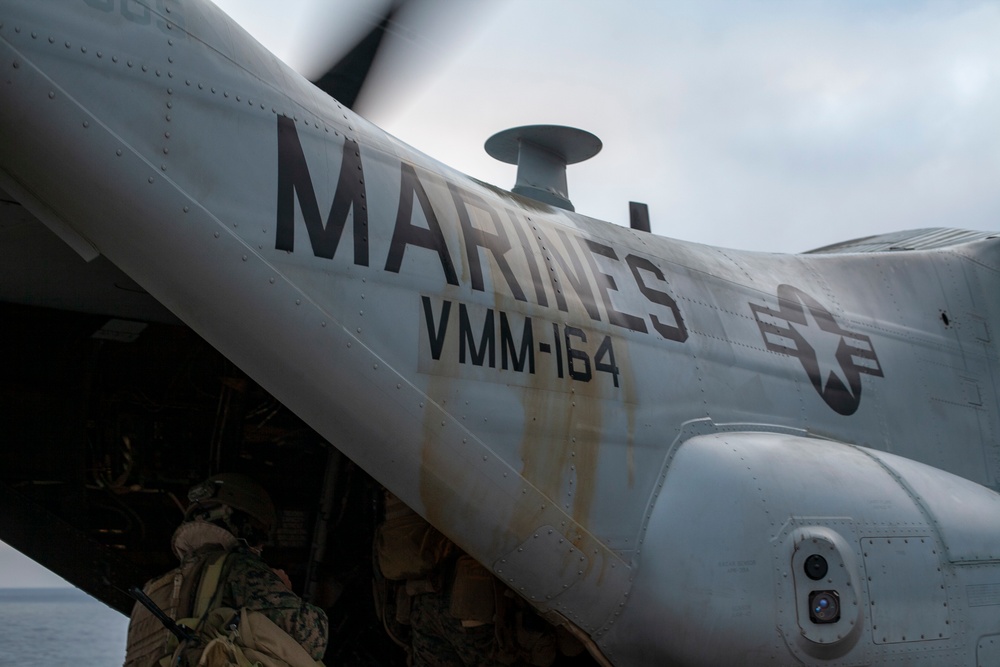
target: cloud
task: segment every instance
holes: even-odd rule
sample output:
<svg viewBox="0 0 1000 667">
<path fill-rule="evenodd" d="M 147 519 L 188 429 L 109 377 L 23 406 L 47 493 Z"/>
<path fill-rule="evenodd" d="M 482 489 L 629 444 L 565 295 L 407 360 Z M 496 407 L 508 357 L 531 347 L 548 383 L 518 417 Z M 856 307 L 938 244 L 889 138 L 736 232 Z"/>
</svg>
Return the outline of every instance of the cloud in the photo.
<svg viewBox="0 0 1000 667">
<path fill-rule="evenodd" d="M 630 199 L 649 203 L 655 233 L 706 243 L 757 250 L 797 251 L 876 233 L 931 226 L 996 229 L 1000 211 L 1000 137 L 994 128 L 1000 109 L 1000 7 L 984 2 L 809 1 L 736 3 L 711 1 L 661 3 L 644 0 L 611 4 L 594 0 L 512 0 L 499 10 L 477 16 L 460 48 L 408 75 L 407 84 L 388 89 L 369 109 L 371 118 L 404 141 L 459 170 L 502 187 L 513 185 L 515 169 L 486 157 L 481 145 L 493 133 L 516 125 L 546 123 L 574 125 L 598 134 L 606 146 L 598 157 L 569 169 L 569 193 L 579 212 L 624 225 Z"/>
</svg>

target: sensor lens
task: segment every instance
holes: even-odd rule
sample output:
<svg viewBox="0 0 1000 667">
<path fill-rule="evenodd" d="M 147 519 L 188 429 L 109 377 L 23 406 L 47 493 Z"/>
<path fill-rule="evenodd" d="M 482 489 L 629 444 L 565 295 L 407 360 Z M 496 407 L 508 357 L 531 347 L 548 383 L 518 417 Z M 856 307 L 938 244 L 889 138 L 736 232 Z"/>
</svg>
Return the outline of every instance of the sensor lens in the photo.
<svg viewBox="0 0 1000 667">
<path fill-rule="evenodd" d="M 808 557 L 804 564 L 805 574 L 811 579 L 815 581 L 822 579 L 827 575 L 828 569 L 828 564 L 825 558 L 817 553 Z"/>
<path fill-rule="evenodd" d="M 840 618 L 840 611 L 839 594 L 835 591 L 814 591 L 809 594 L 810 615 L 810 619 L 813 623 L 822 624 L 828 624 L 837 622 Z"/>
</svg>

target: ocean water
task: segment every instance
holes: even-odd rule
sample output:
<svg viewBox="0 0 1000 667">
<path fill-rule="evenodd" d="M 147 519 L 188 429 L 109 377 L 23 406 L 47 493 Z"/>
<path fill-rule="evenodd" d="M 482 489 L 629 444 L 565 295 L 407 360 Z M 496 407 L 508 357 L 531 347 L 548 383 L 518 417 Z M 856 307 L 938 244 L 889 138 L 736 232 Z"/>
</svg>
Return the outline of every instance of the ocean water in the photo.
<svg viewBox="0 0 1000 667">
<path fill-rule="evenodd" d="M 79 590 L 72 588 L 47 588 L 43 589 L 0 589 L 0 667 L 102 667 L 107 666 L 120 667 L 124 660 L 128 618 Z"/>
</svg>

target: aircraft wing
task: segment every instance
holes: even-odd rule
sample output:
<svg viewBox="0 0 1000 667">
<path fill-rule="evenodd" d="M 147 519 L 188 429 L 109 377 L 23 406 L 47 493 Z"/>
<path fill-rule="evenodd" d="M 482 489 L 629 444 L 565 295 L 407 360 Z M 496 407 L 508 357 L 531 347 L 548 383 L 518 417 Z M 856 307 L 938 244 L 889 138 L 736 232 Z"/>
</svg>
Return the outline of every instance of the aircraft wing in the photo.
<svg viewBox="0 0 1000 667">
<path fill-rule="evenodd" d="M 956 229 L 930 228 L 929 229 L 911 230 L 865 237 L 838 243 L 812 250 L 805 254 L 836 254 L 915 250 L 925 250 L 940 249 L 970 242 L 998 237 L 998 233 Z"/>
</svg>

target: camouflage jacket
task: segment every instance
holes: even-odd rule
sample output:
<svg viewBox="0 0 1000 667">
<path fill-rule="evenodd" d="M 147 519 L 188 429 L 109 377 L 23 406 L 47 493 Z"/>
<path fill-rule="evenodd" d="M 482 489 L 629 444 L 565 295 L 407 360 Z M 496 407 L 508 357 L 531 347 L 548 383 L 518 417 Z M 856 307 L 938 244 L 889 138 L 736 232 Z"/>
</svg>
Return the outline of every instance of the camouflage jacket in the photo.
<svg viewBox="0 0 1000 667">
<path fill-rule="evenodd" d="M 324 610 L 304 601 L 282 583 L 278 576 L 264 562 L 260 557 L 238 546 L 230 555 L 226 564 L 221 602 L 221 606 L 239 609 L 244 607 L 261 612 L 282 629 L 297 640 L 314 659 L 321 660 L 328 642 L 328 621 Z"/>
<path fill-rule="evenodd" d="M 328 619 L 323 610 L 304 601 L 285 586 L 279 578 L 260 557 L 247 549 L 229 532 L 213 524 L 197 521 L 183 523 L 175 532 L 171 542 L 172 551 L 183 562 L 192 558 L 198 558 L 212 549 L 230 551 L 225 568 L 222 595 L 219 606 L 237 609 L 245 607 L 262 613 L 301 644 L 317 660 L 322 659 L 328 640 Z"/>
</svg>

